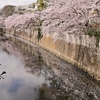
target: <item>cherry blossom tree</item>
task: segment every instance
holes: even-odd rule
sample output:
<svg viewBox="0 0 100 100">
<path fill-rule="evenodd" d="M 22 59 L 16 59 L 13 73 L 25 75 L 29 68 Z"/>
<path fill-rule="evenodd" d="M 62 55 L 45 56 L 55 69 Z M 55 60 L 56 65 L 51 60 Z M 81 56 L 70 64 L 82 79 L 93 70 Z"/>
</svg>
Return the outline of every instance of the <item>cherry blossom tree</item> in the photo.
<svg viewBox="0 0 100 100">
<path fill-rule="evenodd" d="M 27 28 L 28 26 L 32 27 L 33 26 L 38 26 L 39 16 L 39 14 L 37 13 L 27 13 L 22 15 L 16 14 L 15 14 L 6 18 L 5 21 L 5 27 L 8 29 L 14 28 L 17 29 Z"/>
<path fill-rule="evenodd" d="M 92 11 L 94 11 L 96 9 L 100 9 L 100 0 L 49 0 L 48 5 L 48 7 L 44 10 L 41 12 L 41 20 L 43 21 L 42 25 L 42 29 L 43 33 L 52 33 L 56 32 L 58 37 L 59 36 L 62 34 L 71 33 L 77 34 L 81 34 L 84 33 L 84 29 L 89 23 L 90 19 L 93 19 L 93 15 L 94 15 Z M 100 15 L 98 18 L 100 19 Z M 97 5 L 98 3 L 99 5 Z"/>
<path fill-rule="evenodd" d="M 38 12 L 38 11 L 34 13 L 29 13 L 21 15 L 15 14 L 5 19 L 5 24 L 6 28 L 12 29 L 11 28 L 13 27 L 17 29 L 18 29 L 36 26 L 38 27 L 40 24 L 40 22 L 42 22 L 41 26 L 42 34 L 45 34 L 50 33 L 48 34 L 56 33 L 55 37 L 56 39 L 63 34 L 68 34 L 68 33 L 72 34 L 76 34 L 76 35 L 80 34 L 84 34 L 84 29 L 88 26 L 92 24 L 94 22 L 100 22 L 100 0 L 48 0 L 47 4 L 48 6 L 44 9 L 43 10 Z"/>
</svg>

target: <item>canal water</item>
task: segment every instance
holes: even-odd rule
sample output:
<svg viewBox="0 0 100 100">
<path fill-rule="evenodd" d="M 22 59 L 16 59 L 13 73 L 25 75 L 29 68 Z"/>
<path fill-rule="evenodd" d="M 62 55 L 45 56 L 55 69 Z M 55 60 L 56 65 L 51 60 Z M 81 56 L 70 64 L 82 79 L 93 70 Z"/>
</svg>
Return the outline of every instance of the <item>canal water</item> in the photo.
<svg viewBox="0 0 100 100">
<path fill-rule="evenodd" d="M 17 57 L 13 55 L 9 54 L 1 49 L 0 50 L 0 65 L 1 63 L 0 69 L 0 73 L 2 73 L 4 71 L 7 73 L 1 76 L 0 85 L 0 100 L 39 100 L 40 91 L 39 93 L 39 91 L 43 83 L 48 84 L 48 80 L 45 78 L 47 77 L 51 75 L 47 74 L 46 72 L 46 77 L 45 76 L 45 75 L 44 71 L 41 70 L 40 72 L 39 68 L 36 72 L 33 73 L 29 71 L 32 69 L 28 68 L 25 68 L 25 64 Z"/>
<path fill-rule="evenodd" d="M 12 38 L 14 39 L 11 40 L 3 41 L 0 42 L 0 72 L 1 76 L 0 83 L 0 100 L 100 100 L 100 84 L 98 83 L 93 79 L 85 72 L 75 66 L 72 65 L 64 61 L 53 55 L 49 52 L 36 46 L 37 45 L 29 44 L 27 41 L 25 44 L 25 39 L 23 42 L 17 39 Z M 4 72 L 3 76 L 2 73 L 2 72 Z"/>
</svg>

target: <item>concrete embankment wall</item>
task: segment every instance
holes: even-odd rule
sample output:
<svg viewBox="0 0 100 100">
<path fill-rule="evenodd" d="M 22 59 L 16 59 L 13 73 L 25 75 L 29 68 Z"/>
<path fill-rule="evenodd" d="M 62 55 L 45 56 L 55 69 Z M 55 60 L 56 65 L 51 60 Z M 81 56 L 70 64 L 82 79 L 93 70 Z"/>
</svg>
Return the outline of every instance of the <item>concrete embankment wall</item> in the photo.
<svg viewBox="0 0 100 100">
<path fill-rule="evenodd" d="M 30 29 L 25 29 L 20 31 L 16 31 L 13 29 L 11 30 L 6 30 L 6 33 L 12 34 L 16 36 L 18 36 L 35 44 L 39 46 L 40 46 L 46 50 L 63 59 L 64 60 L 65 60 L 71 63 L 76 65 L 80 68 L 87 72 L 92 76 L 98 80 L 100 80 L 100 41 L 99 43 L 95 37 L 91 37 L 87 35 L 83 35 L 77 36 L 74 34 L 65 34 L 61 36 L 54 42 L 54 38 L 55 34 L 44 34 L 42 38 L 38 42 L 38 31 L 28 30 Z M 98 46 L 97 44 L 98 42 Z"/>
</svg>

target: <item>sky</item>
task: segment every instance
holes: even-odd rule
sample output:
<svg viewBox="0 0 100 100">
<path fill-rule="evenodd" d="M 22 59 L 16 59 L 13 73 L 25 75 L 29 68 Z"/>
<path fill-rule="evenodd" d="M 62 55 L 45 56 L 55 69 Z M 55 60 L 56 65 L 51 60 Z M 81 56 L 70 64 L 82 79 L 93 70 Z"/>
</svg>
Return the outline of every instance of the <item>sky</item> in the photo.
<svg viewBox="0 0 100 100">
<path fill-rule="evenodd" d="M 0 8 L 1 8 L 6 5 L 10 5 L 8 4 L 13 5 L 18 5 L 16 6 L 21 5 L 25 5 L 30 4 L 36 1 L 37 0 L 0 0 Z"/>
</svg>

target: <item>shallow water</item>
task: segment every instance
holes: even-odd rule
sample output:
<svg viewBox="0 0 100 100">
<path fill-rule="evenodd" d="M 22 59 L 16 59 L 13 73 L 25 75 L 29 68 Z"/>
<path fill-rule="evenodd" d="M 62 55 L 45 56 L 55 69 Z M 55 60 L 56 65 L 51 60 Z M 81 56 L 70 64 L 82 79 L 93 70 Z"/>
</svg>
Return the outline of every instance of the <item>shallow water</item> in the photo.
<svg viewBox="0 0 100 100">
<path fill-rule="evenodd" d="M 6 74 L 4 75 L 3 76 L 4 79 L 1 79 L 0 82 L 0 100 L 38 100 L 39 98 L 39 89 L 43 83 L 49 83 L 46 80 L 46 78 L 44 74 L 44 72 L 42 72 L 39 74 L 38 75 L 39 71 L 37 71 L 37 72 L 33 74 L 28 71 L 30 69 L 25 68 L 25 66 L 21 61 L 21 60 L 13 55 L 8 54 L 2 50 L 0 50 L 0 65 L 1 63 L 0 69 L 0 73 L 2 73 L 2 71 L 6 71 Z"/>
</svg>

